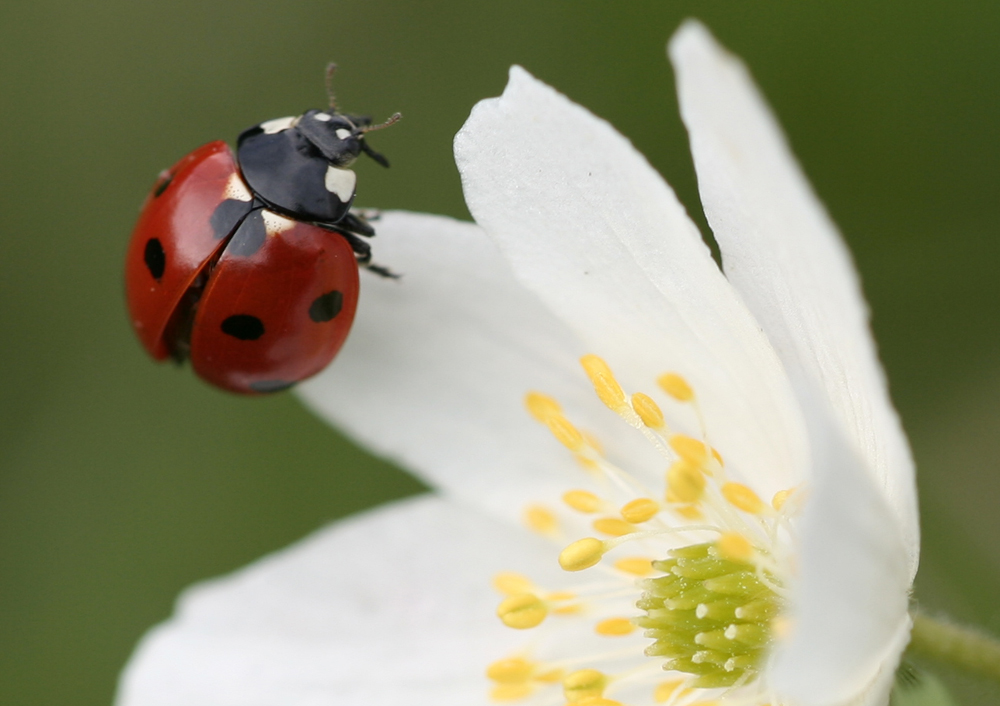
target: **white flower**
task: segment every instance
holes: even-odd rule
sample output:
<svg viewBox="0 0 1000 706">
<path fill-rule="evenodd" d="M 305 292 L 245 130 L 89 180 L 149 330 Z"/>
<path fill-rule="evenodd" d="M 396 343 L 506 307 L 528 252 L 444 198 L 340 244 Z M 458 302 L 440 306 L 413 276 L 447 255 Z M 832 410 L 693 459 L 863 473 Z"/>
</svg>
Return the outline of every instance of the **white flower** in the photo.
<svg viewBox="0 0 1000 706">
<path fill-rule="evenodd" d="M 455 143 L 469 206 L 480 227 L 416 213 L 386 213 L 379 227 L 379 258 L 407 275 L 401 282 L 368 279 L 351 339 L 334 366 L 300 391 L 312 408 L 368 446 L 421 476 L 439 491 L 348 519 L 229 577 L 195 587 L 181 597 L 175 617 L 147 635 L 122 677 L 119 706 L 468 706 L 489 703 L 488 664 L 496 697 L 520 697 L 526 705 L 558 704 L 565 694 L 583 704 L 723 701 L 736 704 L 884 704 L 908 632 L 907 595 L 917 565 L 918 533 L 912 461 L 870 339 L 866 310 L 848 254 L 740 62 L 725 53 L 699 24 L 687 23 L 670 44 L 705 210 L 723 254 L 724 277 L 667 184 L 613 128 L 515 67 L 502 97 L 479 103 Z M 560 556 L 570 570 L 601 561 L 583 574 L 559 570 L 559 549 L 595 531 L 575 529 L 593 508 L 608 515 L 636 499 L 618 518 L 603 517 L 604 539 L 574 544 Z M 542 625 L 527 634 L 500 625 L 490 578 L 511 595 L 499 611 L 511 626 Z M 711 620 L 727 611 L 719 628 L 667 629 L 673 619 Z M 668 583 L 685 575 L 688 603 L 672 602 Z M 583 355 L 587 373 L 620 420 L 602 406 L 577 362 Z M 655 559 L 664 579 L 635 583 Z M 744 579 L 704 580 L 720 567 Z M 700 651 L 678 662 L 676 653 L 693 645 Z M 630 629 L 637 623 L 652 630 L 652 639 Z"/>
</svg>

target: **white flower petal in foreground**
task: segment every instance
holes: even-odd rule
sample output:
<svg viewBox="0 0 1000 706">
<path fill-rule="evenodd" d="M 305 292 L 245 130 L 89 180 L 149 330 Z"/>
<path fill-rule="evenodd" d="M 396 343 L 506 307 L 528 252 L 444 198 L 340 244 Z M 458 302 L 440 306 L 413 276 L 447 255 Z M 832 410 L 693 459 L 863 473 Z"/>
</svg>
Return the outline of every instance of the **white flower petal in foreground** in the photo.
<svg viewBox="0 0 1000 706">
<path fill-rule="evenodd" d="M 469 207 L 481 227 L 428 216 L 387 213 L 379 227 L 379 258 L 405 273 L 402 282 L 367 280 L 353 334 L 334 367 L 301 389 L 310 406 L 369 446 L 419 474 L 444 496 L 396 504 L 344 523 L 228 579 L 194 589 L 181 600 L 176 617 L 147 636 L 123 677 L 119 706 L 389 705 L 464 706 L 502 701 L 534 706 L 571 702 L 579 706 L 722 703 L 751 706 L 883 705 L 908 631 L 907 594 L 916 565 L 917 533 L 912 464 L 878 366 L 856 277 L 837 233 L 807 185 L 746 71 L 698 25 L 688 23 L 670 44 L 707 214 L 723 249 L 725 278 L 666 183 L 613 128 L 516 67 L 502 97 L 479 103 L 455 143 Z M 492 603 L 484 590 L 491 578 L 501 595 Z"/>
</svg>

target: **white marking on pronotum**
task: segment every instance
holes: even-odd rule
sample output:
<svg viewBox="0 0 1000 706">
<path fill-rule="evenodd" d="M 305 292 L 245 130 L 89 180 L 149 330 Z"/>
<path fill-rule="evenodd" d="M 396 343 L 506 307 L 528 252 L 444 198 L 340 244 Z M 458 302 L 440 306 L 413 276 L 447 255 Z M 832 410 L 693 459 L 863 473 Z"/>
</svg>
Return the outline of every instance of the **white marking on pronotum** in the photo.
<svg viewBox="0 0 1000 706">
<path fill-rule="evenodd" d="M 267 235 L 272 236 L 291 229 L 296 225 L 295 221 L 265 209 L 261 212 Z"/>
<path fill-rule="evenodd" d="M 340 128 L 335 131 L 336 136 L 342 140 L 346 139 L 352 135 L 351 131 L 343 128 Z"/>
<path fill-rule="evenodd" d="M 332 116 L 324 112 L 320 112 L 313 115 L 313 119 L 324 122 L 331 120 Z"/>
<path fill-rule="evenodd" d="M 261 123 L 260 126 L 266 134 L 274 134 L 293 127 L 297 120 L 297 116 L 288 116 L 285 117 L 274 119 Z"/>
<path fill-rule="evenodd" d="M 348 203 L 354 194 L 356 183 L 356 174 L 351 170 L 329 166 L 325 176 L 325 186 L 327 190 L 335 195 L 344 203 Z"/>
<path fill-rule="evenodd" d="M 232 199 L 247 202 L 252 201 L 252 195 L 248 188 L 241 177 L 238 173 L 233 173 L 227 182 L 224 194 L 224 199 Z"/>
</svg>

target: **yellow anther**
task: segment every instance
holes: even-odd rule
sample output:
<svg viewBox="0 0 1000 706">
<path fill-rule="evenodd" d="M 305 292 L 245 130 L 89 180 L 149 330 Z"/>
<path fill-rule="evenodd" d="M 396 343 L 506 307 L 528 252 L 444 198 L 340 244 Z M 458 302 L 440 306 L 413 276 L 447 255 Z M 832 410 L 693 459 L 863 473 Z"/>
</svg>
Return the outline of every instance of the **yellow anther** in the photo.
<svg viewBox="0 0 1000 706">
<path fill-rule="evenodd" d="M 581 453 L 575 453 L 574 456 L 575 460 L 587 471 L 596 471 L 600 470 L 600 465 L 593 459 L 586 456 Z"/>
<path fill-rule="evenodd" d="M 612 566 L 620 571 L 641 577 L 650 575 L 652 572 L 652 560 L 641 557 L 629 557 L 616 560 Z"/>
<path fill-rule="evenodd" d="M 744 536 L 737 533 L 730 532 L 721 535 L 716 543 L 716 550 L 721 558 L 739 562 L 747 562 L 753 555 L 754 550 L 753 546 Z"/>
<path fill-rule="evenodd" d="M 719 452 L 714 448 L 712 448 L 711 451 L 713 458 L 716 460 L 720 467 L 724 467 L 724 462 L 723 458 Z"/>
<path fill-rule="evenodd" d="M 575 702 L 575 706 L 625 706 L 620 701 L 597 696 L 593 696 L 591 697 L 587 697 Z"/>
<path fill-rule="evenodd" d="M 524 699 L 530 696 L 534 689 L 532 684 L 528 683 L 519 683 L 517 684 L 499 684 L 493 687 L 490 691 L 490 697 L 493 701 L 502 702 L 516 701 Z"/>
<path fill-rule="evenodd" d="M 780 511 L 789 498 L 796 490 L 796 487 L 779 491 L 773 496 L 771 504 L 776 511 Z"/>
<path fill-rule="evenodd" d="M 678 679 L 662 682 L 654 689 L 654 699 L 659 703 L 667 702 L 682 686 L 684 682 Z"/>
<path fill-rule="evenodd" d="M 495 661 L 487 667 L 486 674 L 489 679 L 498 683 L 507 684 L 514 684 L 526 682 L 530 679 L 535 669 L 535 665 L 531 662 L 522 658 L 508 658 Z"/>
<path fill-rule="evenodd" d="M 630 534 L 637 530 L 634 526 L 623 520 L 616 518 L 601 518 L 593 521 L 592 526 L 595 531 L 614 537 L 618 537 Z"/>
<path fill-rule="evenodd" d="M 681 434 L 677 434 L 670 437 L 669 442 L 670 446 L 680 458 L 688 461 L 697 466 L 702 467 L 705 465 L 707 455 L 706 448 L 704 443 L 689 436 Z"/>
<path fill-rule="evenodd" d="M 563 687 L 564 695 L 569 702 L 579 702 L 587 698 L 601 697 L 608 682 L 607 677 L 600 671 L 593 669 L 583 669 L 571 673 L 563 679 Z"/>
<path fill-rule="evenodd" d="M 634 410 L 640 418 L 644 425 L 653 429 L 662 429 L 664 426 L 664 417 L 662 411 L 653 399 L 642 393 L 634 393 L 631 398 L 632 406 Z"/>
<path fill-rule="evenodd" d="M 599 563 L 606 549 L 605 542 L 595 538 L 584 538 L 573 543 L 563 549 L 559 556 L 559 564 L 564 570 L 574 572 L 589 568 Z"/>
<path fill-rule="evenodd" d="M 600 621 L 595 627 L 596 633 L 603 636 L 622 636 L 630 634 L 634 631 L 636 626 L 627 618 L 611 618 Z"/>
<path fill-rule="evenodd" d="M 547 683 L 554 683 L 561 682 L 565 675 L 565 670 L 558 668 L 554 668 L 534 675 L 534 680 L 538 682 Z"/>
<path fill-rule="evenodd" d="M 496 590 L 506 595 L 513 595 L 525 593 L 531 593 L 534 589 L 533 583 L 524 575 L 512 572 L 503 572 L 496 574 L 493 578 L 493 585 Z"/>
<path fill-rule="evenodd" d="M 776 616 L 778 617 L 773 618 L 770 624 L 770 628 L 774 636 L 779 639 L 785 639 L 791 635 L 793 625 L 791 619 L 782 615 Z"/>
<path fill-rule="evenodd" d="M 582 610 L 582 606 L 578 603 L 569 603 L 569 601 L 574 601 L 577 597 L 575 593 L 565 591 L 561 592 L 555 592 L 546 596 L 546 601 L 551 604 L 557 603 L 561 605 L 551 607 L 551 612 L 555 614 L 565 615 L 578 613 Z"/>
<path fill-rule="evenodd" d="M 528 528 L 540 534 L 547 535 L 552 535 L 558 530 L 558 521 L 551 511 L 544 507 L 539 505 L 531 505 L 526 508 L 524 512 L 523 519 Z"/>
<path fill-rule="evenodd" d="M 585 431 L 581 431 L 584 443 L 594 452 L 595 452 L 599 455 L 603 455 L 604 449 L 602 444 L 595 434 Z"/>
<path fill-rule="evenodd" d="M 672 498 L 677 502 L 690 503 L 696 502 L 701 498 L 706 482 L 703 474 L 695 464 L 682 458 L 671 465 L 667 472 L 667 485 Z"/>
<path fill-rule="evenodd" d="M 532 417 L 538 421 L 544 423 L 552 416 L 561 415 L 561 407 L 555 399 L 547 395 L 536 392 L 528 392 L 525 398 L 525 405 Z"/>
<path fill-rule="evenodd" d="M 584 440 L 582 434 L 570 421 L 560 414 L 554 414 L 544 420 L 550 431 L 557 440 L 572 451 L 577 452 L 581 451 L 584 447 Z"/>
<path fill-rule="evenodd" d="M 614 411 L 618 412 L 626 406 L 625 399 L 625 394 L 606 362 L 601 358 L 595 355 L 590 354 L 582 357 L 580 361 L 586 373 L 590 379 L 598 396 L 604 404 Z"/>
<path fill-rule="evenodd" d="M 653 518 L 660 510 L 659 504 L 653 500 L 648 498 L 638 498 L 628 503 L 622 507 L 620 511 L 623 519 L 627 522 L 634 524 L 646 522 Z"/>
<path fill-rule="evenodd" d="M 694 521 L 703 519 L 704 515 L 699 508 L 693 505 L 685 505 L 683 506 L 674 508 L 674 512 L 683 518 Z"/>
<path fill-rule="evenodd" d="M 497 614 L 504 624 L 514 629 L 528 629 L 537 626 L 546 618 L 548 610 L 544 602 L 536 595 L 528 593 L 508 597 L 501 602 L 497 609 Z"/>
<path fill-rule="evenodd" d="M 739 509 L 751 514 L 760 514 L 767 510 L 767 507 L 755 492 L 745 485 L 738 483 L 730 482 L 722 486 L 722 492 L 724 497 L 734 506 Z"/>
<path fill-rule="evenodd" d="M 667 373 L 658 377 L 657 382 L 661 389 L 676 400 L 683 402 L 690 402 L 694 397 L 694 391 L 683 377 L 674 373 Z"/>
<path fill-rule="evenodd" d="M 589 491 L 581 490 L 572 490 L 565 493 L 562 497 L 563 502 L 571 508 L 580 512 L 590 514 L 597 512 L 601 508 L 602 504 L 601 499 Z"/>
</svg>

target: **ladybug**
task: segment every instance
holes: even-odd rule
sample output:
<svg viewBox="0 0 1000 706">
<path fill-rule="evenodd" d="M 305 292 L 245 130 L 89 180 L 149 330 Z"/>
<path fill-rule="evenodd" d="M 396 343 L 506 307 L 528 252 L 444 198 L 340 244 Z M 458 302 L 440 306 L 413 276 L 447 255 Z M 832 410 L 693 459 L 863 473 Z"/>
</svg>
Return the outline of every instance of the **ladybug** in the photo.
<svg viewBox="0 0 1000 706">
<path fill-rule="evenodd" d="M 213 385 L 236 393 L 256 394 L 280 391 L 319 372 L 335 357 L 349 333 L 359 296 L 359 264 L 389 278 L 396 275 L 371 263 L 371 248 L 365 240 L 376 234 L 362 213 L 352 210 L 357 176 L 349 167 L 363 153 L 387 168 L 389 162 L 366 143 L 366 133 L 395 124 L 400 114 L 377 126 L 369 118 L 339 113 L 330 85 L 335 65 L 326 68 L 329 108 L 263 122 L 239 134 L 235 154 L 224 141 L 214 141 L 193 151 L 159 177 L 145 201 L 129 245 L 125 266 L 126 296 L 133 328 L 148 353 L 156 360 L 190 361 L 196 374 Z"/>
</svg>

